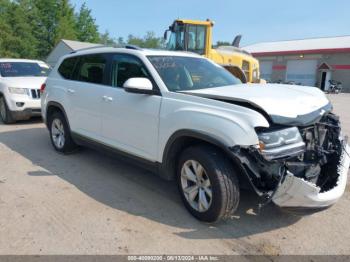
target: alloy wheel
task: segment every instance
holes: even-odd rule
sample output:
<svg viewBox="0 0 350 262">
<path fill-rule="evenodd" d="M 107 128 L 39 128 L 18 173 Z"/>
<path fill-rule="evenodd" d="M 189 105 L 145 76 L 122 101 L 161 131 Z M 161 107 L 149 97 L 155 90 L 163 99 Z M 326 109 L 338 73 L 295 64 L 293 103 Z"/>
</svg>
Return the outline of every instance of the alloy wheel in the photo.
<svg viewBox="0 0 350 262">
<path fill-rule="evenodd" d="M 62 149 L 64 147 L 65 143 L 65 133 L 63 124 L 61 120 L 57 118 L 53 120 L 51 127 L 51 131 L 52 139 L 55 145 L 58 149 Z"/>
<path fill-rule="evenodd" d="M 201 164 L 197 161 L 193 160 L 187 160 L 183 165 L 181 171 L 181 185 L 183 193 L 187 201 L 191 206 L 194 209 L 199 212 L 206 212 L 210 208 L 212 201 L 212 189 L 210 180 L 205 170 Z"/>
</svg>

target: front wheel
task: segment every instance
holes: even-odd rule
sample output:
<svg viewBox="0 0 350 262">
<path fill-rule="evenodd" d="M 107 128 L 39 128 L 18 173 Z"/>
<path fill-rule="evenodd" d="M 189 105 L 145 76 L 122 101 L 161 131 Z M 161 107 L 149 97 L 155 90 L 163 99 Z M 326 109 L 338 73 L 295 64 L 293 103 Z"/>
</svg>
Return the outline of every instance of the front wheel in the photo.
<svg viewBox="0 0 350 262">
<path fill-rule="evenodd" d="M 232 165 L 219 150 L 210 146 L 195 146 L 187 149 L 181 154 L 178 167 L 177 178 L 179 190 L 183 201 L 190 213 L 198 219 L 205 222 L 215 222 L 221 219 L 228 218 L 238 207 L 240 196 L 239 185 L 238 180 Z"/>
</svg>

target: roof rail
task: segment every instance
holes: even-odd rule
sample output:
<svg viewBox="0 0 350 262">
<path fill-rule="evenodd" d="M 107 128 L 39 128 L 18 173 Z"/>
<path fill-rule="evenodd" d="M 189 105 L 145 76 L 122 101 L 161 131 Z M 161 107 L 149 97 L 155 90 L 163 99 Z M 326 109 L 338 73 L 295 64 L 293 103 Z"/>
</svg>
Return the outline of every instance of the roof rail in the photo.
<svg viewBox="0 0 350 262">
<path fill-rule="evenodd" d="M 142 50 L 143 49 L 135 45 L 125 45 L 125 48 L 128 49 L 138 50 Z"/>
<path fill-rule="evenodd" d="M 72 54 L 82 51 L 93 49 L 101 48 L 112 47 L 112 46 L 103 45 L 99 45 L 97 46 L 91 47 L 75 50 L 74 50 L 71 52 L 69 53 Z"/>
</svg>

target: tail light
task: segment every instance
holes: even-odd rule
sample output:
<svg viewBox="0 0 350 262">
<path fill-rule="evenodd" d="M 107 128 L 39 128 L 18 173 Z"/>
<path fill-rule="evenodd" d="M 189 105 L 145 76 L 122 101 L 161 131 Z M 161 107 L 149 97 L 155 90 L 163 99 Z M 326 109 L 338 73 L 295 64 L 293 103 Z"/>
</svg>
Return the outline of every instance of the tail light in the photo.
<svg viewBox="0 0 350 262">
<path fill-rule="evenodd" d="M 43 93 L 45 91 L 46 85 L 44 82 L 41 86 L 40 91 L 40 93 Z"/>
</svg>

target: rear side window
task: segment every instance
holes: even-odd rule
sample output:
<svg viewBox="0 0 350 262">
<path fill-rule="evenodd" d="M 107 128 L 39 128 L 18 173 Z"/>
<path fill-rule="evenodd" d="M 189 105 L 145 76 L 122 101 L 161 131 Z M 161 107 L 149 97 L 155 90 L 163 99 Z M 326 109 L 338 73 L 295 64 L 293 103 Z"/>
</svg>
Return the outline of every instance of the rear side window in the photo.
<svg viewBox="0 0 350 262">
<path fill-rule="evenodd" d="M 104 82 L 104 77 L 106 69 L 107 61 L 106 57 L 102 54 L 101 55 L 97 54 L 93 55 L 81 56 L 79 62 L 78 66 L 76 70 L 76 74 L 75 78 L 79 81 L 97 84 L 103 84 Z"/>
<path fill-rule="evenodd" d="M 77 57 L 72 57 L 64 60 L 60 66 L 59 65 L 58 71 L 61 75 L 63 77 L 66 79 L 72 80 L 72 79 L 74 68 L 78 59 Z"/>
</svg>

